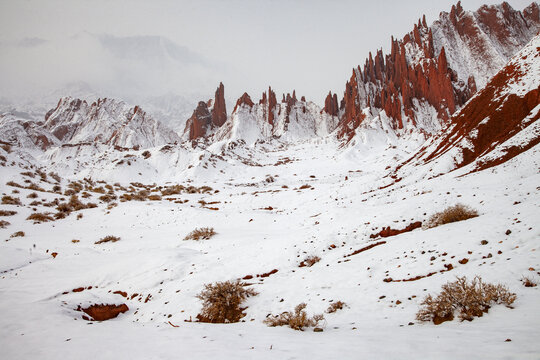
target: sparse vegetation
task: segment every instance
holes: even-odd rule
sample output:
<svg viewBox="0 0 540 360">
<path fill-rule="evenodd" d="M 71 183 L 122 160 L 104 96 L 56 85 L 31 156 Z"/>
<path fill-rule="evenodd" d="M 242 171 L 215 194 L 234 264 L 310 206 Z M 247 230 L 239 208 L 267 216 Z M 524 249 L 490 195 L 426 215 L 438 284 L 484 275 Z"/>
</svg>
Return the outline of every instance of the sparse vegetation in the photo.
<svg viewBox="0 0 540 360">
<path fill-rule="evenodd" d="M 203 303 L 203 307 L 200 314 L 197 315 L 197 319 L 201 322 L 218 323 L 232 323 L 240 321 L 241 318 L 245 316 L 243 312 L 246 308 L 241 307 L 242 303 L 250 296 L 254 296 L 258 293 L 252 289 L 245 287 L 245 284 L 238 281 L 217 282 L 212 284 L 206 284 L 201 292 L 197 296 Z"/>
<path fill-rule="evenodd" d="M 10 225 L 10 222 L 4 220 L 0 220 L 0 229 L 6 228 L 6 227 Z"/>
<path fill-rule="evenodd" d="M 217 233 L 213 230 L 215 229 L 210 227 L 205 227 L 203 228 L 197 228 L 188 234 L 184 239 L 185 240 L 207 240 L 209 239 Z"/>
<path fill-rule="evenodd" d="M 25 235 L 26 234 L 22 231 L 18 231 L 14 233 L 10 236 L 11 238 L 18 237 L 24 237 Z"/>
<path fill-rule="evenodd" d="M 100 244 L 110 242 L 116 242 L 120 240 L 120 237 L 109 235 L 108 235 L 99 240 L 94 243 L 96 244 Z"/>
<path fill-rule="evenodd" d="M 299 267 L 310 267 L 312 266 L 321 260 L 321 259 L 319 256 L 311 255 L 307 257 L 299 264 Z"/>
<path fill-rule="evenodd" d="M 293 312 L 284 312 L 279 315 L 273 316 L 271 315 L 264 320 L 265 324 L 272 327 L 281 326 L 288 326 L 293 329 L 302 331 L 308 327 L 317 327 L 320 322 L 324 320 L 324 316 L 322 314 L 318 314 L 311 317 L 308 316 L 305 310 L 307 306 L 305 303 L 299 303 L 295 308 Z"/>
<path fill-rule="evenodd" d="M 426 228 L 431 228 L 446 224 L 465 220 L 476 217 L 478 216 L 478 212 L 468 206 L 461 204 L 456 204 L 455 206 L 451 206 L 447 208 L 441 212 L 437 212 L 430 217 L 426 223 Z"/>
<path fill-rule="evenodd" d="M 27 198 L 34 199 L 38 197 L 38 194 L 34 192 L 32 194 L 31 192 L 28 196 L 27 194 Z"/>
<path fill-rule="evenodd" d="M 16 211 L 0 210 L 0 216 L 12 216 L 18 213 Z"/>
<path fill-rule="evenodd" d="M 47 214 L 43 213 L 33 213 L 26 219 L 34 221 L 34 223 L 39 223 L 43 222 L 54 221 L 54 218 Z"/>
<path fill-rule="evenodd" d="M 6 195 L 2 197 L 2 204 L 9 205 L 21 205 L 21 202 L 19 198 Z"/>
<path fill-rule="evenodd" d="M 455 311 L 459 311 L 459 319 L 471 321 L 475 317 L 480 317 L 485 313 L 487 313 L 492 304 L 503 304 L 509 307 L 516 300 L 516 295 L 510 292 L 507 287 L 499 284 L 495 285 L 483 282 L 481 278 L 477 276 L 470 282 L 464 277 L 458 277 L 456 281 L 443 285 L 441 293 L 433 299 L 432 295 L 428 295 L 421 304 L 422 306 L 416 316 L 417 320 L 424 321 L 432 321 L 437 325 L 445 321 L 449 321 L 453 320 Z"/>
<path fill-rule="evenodd" d="M 332 303 L 331 304 L 327 309 L 326 312 L 329 313 L 334 313 L 339 310 L 342 310 L 346 305 L 347 304 L 341 301 L 337 301 Z"/>
</svg>

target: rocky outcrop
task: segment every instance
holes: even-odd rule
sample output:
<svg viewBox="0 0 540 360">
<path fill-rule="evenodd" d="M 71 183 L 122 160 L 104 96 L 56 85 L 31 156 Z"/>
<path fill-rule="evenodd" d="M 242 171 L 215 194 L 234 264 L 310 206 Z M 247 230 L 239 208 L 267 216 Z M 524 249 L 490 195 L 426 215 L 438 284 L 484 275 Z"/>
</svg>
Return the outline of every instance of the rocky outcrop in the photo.
<svg viewBox="0 0 540 360">
<path fill-rule="evenodd" d="M 126 148 L 146 148 L 176 142 L 180 140 L 177 134 L 150 116 L 138 106 L 132 107 L 121 101 L 106 98 L 100 99 L 90 104 L 83 100 L 66 97 L 61 99 L 56 107 L 47 112 L 43 128 L 52 134 L 63 144 L 98 143 Z"/>
<path fill-rule="evenodd" d="M 212 125 L 219 127 L 223 125 L 227 119 L 227 115 L 225 99 L 224 94 L 224 86 L 221 82 L 218 88 L 215 93 L 215 99 L 213 104 L 212 115 Z"/>
<path fill-rule="evenodd" d="M 254 104 L 250 97 L 247 93 L 244 93 L 237 101 L 237 102 L 233 111 L 234 112 L 236 112 L 239 107 L 243 105 L 245 105 L 248 107 L 253 107 L 254 105 Z"/>
<path fill-rule="evenodd" d="M 501 164 L 540 143 L 540 89 L 538 75 L 540 71 L 540 35 L 538 35 L 501 70 L 496 74 L 486 86 L 457 113 L 451 119 L 452 126 L 435 141 L 431 147 L 419 150 L 418 156 L 426 163 L 451 156 L 454 169 L 476 162 L 475 170 L 480 170 Z"/>
<path fill-rule="evenodd" d="M 324 111 L 328 114 L 334 116 L 338 116 L 339 112 L 339 110 L 337 94 L 333 94 L 329 92 L 325 100 Z"/>
<path fill-rule="evenodd" d="M 428 27 L 424 16 L 402 40 L 391 39 L 390 54 L 386 55 L 379 49 L 374 56 L 370 53 L 363 67 L 354 68 L 350 80 L 346 83 L 344 95 L 340 108 L 341 114 L 338 136 L 349 141 L 366 118 L 366 111 L 373 116 L 383 113 L 389 120 L 389 126 L 399 132 L 409 128 L 419 128 L 423 131 L 434 132 L 438 128 L 430 128 L 427 124 L 432 122 L 433 112 L 442 122 L 447 122 L 452 114 L 463 106 L 487 80 L 540 30 L 538 4 L 533 3 L 522 12 L 512 9 L 508 3 L 495 6 L 484 6 L 474 13 L 464 11 L 459 2 L 447 13 L 443 12 L 432 26 Z M 324 107 L 327 113 L 335 113 L 333 97 L 327 96 Z"/>
<path fill-rule="evenodd" d="M 226 122 L 227 118 L 226 104 L 224 94 L 224 86 L 221 82 L 215 93 L 215 97 L 205 102 L 203 101 L 199 102 L 198 106 L 194 111 L 192 116 L 187 120 L 184 132 L 187 136 L 189 140 L 197 140 L 195 139 L 206 137 L 209 131 L 209 130 L 219 128 Z"/>
</svg>

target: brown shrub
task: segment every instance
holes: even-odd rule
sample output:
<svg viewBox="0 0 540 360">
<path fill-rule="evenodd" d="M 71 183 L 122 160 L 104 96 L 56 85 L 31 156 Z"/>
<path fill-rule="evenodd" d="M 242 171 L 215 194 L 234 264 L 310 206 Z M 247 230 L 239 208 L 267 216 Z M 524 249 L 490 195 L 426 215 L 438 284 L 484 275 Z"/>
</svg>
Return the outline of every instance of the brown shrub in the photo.
<svg viewBox="0 0 540 360">
<path fill-rule="evenodd" d="M 536 287 L 537 285 L 537 284 L 533 279 L 524 276 L 521 280 L 524 286 L 527 287 Z"/>
<path fill-rule="evenodd" d="M 324 320 L 324 316 L 320 314 L 309 317 L 304 309 L 308 306 L 304 303 L 301 303 L 295 307 L 294 312 L 283 312 L 282 314 L 274 316 L 270 315 L 267 319 L 263 320 L 265 324 L 272 327 L 279 326 L 288 326 L 293 329 L 303 331 L 304 328 L 309 327 L 316 327 L 320 322 Z"/>
<path fill-rule="evenodd" d="M 214 230 L 214 228 L 206 227 L 204 228 L 197 228 L 188 234 L 184 239 L 185 240 L 207 240 L 209 239 L 217 233 Z"/>
<path fill-rule="evenodd" d="M 203 307 L 200 314 L 197 315 L 197 319 L 201 322 L 218 323 L 232 323 L 237 322 L 246 315 L 243 312 L 247 307 L 241 308 L 242 303 L 250 296 L 254 296 L 258 294 L 254 289 L 245 288 L 245 284 L 238 281 L 217 282 L 212 284 L 206 284 L 201 292 L 197 296 L 203 303 Z"/>
<path fill-rule="evenodd" d="M 74 239 L 70 241 L 73 243 L 78 243 L 81 241 L 77 239 Z"/>
<path fill-rule="evenodd" d="M 38 197 L 38 194 L 34 192 L 32 194 L 31 192 L 28 196 L 27 194 L 27 198 L 29 198 L 34 199 Z"/>
<path fill-rule="evenodd" d="M 6 227 L 10 225 L 10 222 L 4 220 L 0 220 L 0 229 L 6 228 Z"/>
<path fill-rule="evenodd" d="M 54 221 L 54 220 L 50 215 L 43 213 L 33 213 L 26 219 L 34 221 L 34 223 L 39 223 L 43 222 Z"/>
<path fill-rule="evenodd" d="M 162 199 L 162 197 L 158 195 L 149 195 L 148 198 L 148 200 L 154 201 L 158 201 Z"/>
<path fill-rule="evenodd" d="M 99 197 L 99 200 L 106 203 L 109 203 L 116 200 L 118 196 L 110 194 L 106 194 Z"/>
<path fill-rule="evenodd" d="M 338 310 L 342 310 L 346 305 L 347 304 L 341 301 L 336 301 L 331 304 L 326 311 L 328 313 L 334 313 Z"/>
<path fill-rule="evenodd" d="M 151 153 L 147 150 L 143 152 L 142 152 L 141 156 L 142 155 L 144 159 L 149 159 L 147 158 L 151 157 Z"/>
<path fill-rule="evenodd" d="M 62 182 L 60 177 L 57 173 L 51 172 L 50 171 L 49 176 L 52 178 L 58 183 Z"/>
<path fill-rule="evenodd" d="M 465 220 L 476 217 L 478 216 L 478 212 L 475 210 L 465 205 L 461 204 L 456 204 L 455 206 L 451 206 L 440 212 L 434 214 L 427 220 L 426 225 L 427 228 L 431 228 L 446 224 Z"/>
<path fill-rule="evenodd" d="M 459 311 L 459 319 L 471 321 L 475 317 L 481 317 L 483 313 L 487 313 L 492 303 L 499 304 L 504 304 L 509 307 L 516 300 L 516 295 L 512 293 L 504 286 L 499 284 L 495 285 L 483 282 L 478 275 L 469 283 L 465 277 L 458 277 L 456 281 L 443 285 L 441 293 L 434 299 L 430 294 L 421 303 L 422 307 L 416 315 L 417 320 L 424 321 L 432 321 L 437 325 L 445 321 L 451 321 L 454 317 L 454 311 Z"/>
<path fill-rule="evenodd" d="M 307 257 L 299 264 L 299 267 L 310 267 L 312 266 L 321 260 L 322 259 L 318 256 L 311 255 Z"/>
<path fill-rule="evenodd" d="M 61 187 L 60 185 L 54 185 L 52 189 L 53 192 L 57 193 L 61 193 L 62 188 Z"/>
<path fill-rule="evenodd" d="M 14 233 L 10 236 L 11 238 L 18 237 L 24 237 L 25 235 L 26 234 L 22 231 L 18 231 Z"/>
<path fill-rule="evenodd" d="M 2 200 L 2 204 L 11 205 L 21 205 L 20 199 L 15 197 L 13 197 L 6 195 L 7 196 L 3 196 L 1 200 Z"/>
<path fill-rule="evenodd" d="M 11 145 L 7 144 L 3 144 L 1 147 L 5 152 L 9 154 L 10 152 L 11 154 Z"/>
<path fill-rule="evenodd" d="M 12 216 L 16 214 L 18 213 L 15 211 L 0 210 L 0 216 Z"/>
<path fill-rule="evenodd" d="M 162 191 L 161 192 L 162 196 L 167 196 L 179 194 L 185 189 L 185 187 L 181 185 L 173 185 L 160 190 Z"/>
<path fill-rule="evenodd" d="M 100 244 L 110 242 L 116 242 L 120 240 L 120 237 L 109 235 L 95 242 L 95 244 Z"/>
</svg>

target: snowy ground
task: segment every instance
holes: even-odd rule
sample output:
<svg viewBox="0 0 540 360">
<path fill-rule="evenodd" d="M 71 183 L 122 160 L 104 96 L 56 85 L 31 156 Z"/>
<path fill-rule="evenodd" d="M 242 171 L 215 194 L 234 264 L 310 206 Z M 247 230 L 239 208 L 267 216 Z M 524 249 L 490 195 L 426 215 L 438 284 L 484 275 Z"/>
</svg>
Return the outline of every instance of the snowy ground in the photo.
<svg viewBox="0 0 540 360">
<path fill-rule="evenodd" d="M 74 213 L 64 219 L 36 225 L 26 219 L 34 206 L 40 213 L 51 209 L 29 205 L 32 191 L 5 185 L 10 180 L 23 184 L 25 178 L 17 166 L 0 167 L 0 193 L 19 197 L 24 206 L 0 205 L 0 210 L 16 210 L 17 215 L 0 218 L 12 223 L 0 231 L 0 357 L 4 359 L 95 359 L 175 359 L 179 358 L 312 359 L 324 358 L 429 359 L 459 358 L 540 359 L 540 286 L 525 288 L 520 280 L 524 275 L 540 282 L 540 200 L 539 146 L 498 167 L 463 176 L 464 170 L 424 181 L 421 169 L 393 185 L 387 167 L 411 155 L 388 146 L 384 151 L 338 150 L 331 144 L 305 143 L 298 145 L 250 152 L 253 161 L 263 166 L 249 166 L 227 158 L 209 169 L 195 168 L 177 182 L 186 185 L 189 176 L 195 186 L 207 185 L 220 192 L 171 196 L 188 202 L 161 201 L 123 202 L 109 210 L 96 193 L 86 200 L 98 203 L 98 208 L 81 210 L 82 220 Z M 414 319 L 420 303 L 427 293 L 438 293 L 441 285 L 462 275 L 505 284 L 518 295 L 513 309 L 495 305 L 486 315 L 471 322 L 420 323 Z M 274 269 L 279 271 L 267 277 L 248 280 L 259 295 L 248 299 L 245 322 L 220 325 L 185 322 L 199 313 L 202 303 L 194 296 L 208 283 L 267 273 Z M 324 312 L 333 301 L 345 301 L 347 308 L 327 315 L 324 333 L 268 327 L 261 322 L 269 315 L 291 309 L 300 302 L 307 302 L 309 314 Z M 399 230 L 415 221 L 425 221 L 432 213 L 461 202 L 478 210 L 480 217 L 427 230 L 420 229 L 383 239 L 369 239 L 386 225 Z M 126 303 L 130 310 L 114 319 L 103 322 L 87 322 L 75 308 L 95 303 Z M 182 240 L 192 229 L 204 226 L 213 226 L 218 234 L 209 240 L 199 242 Z M 442 270 L 450 263 L 454 270 L 409 282 L 383 282 L 383 278 L 406 279 Z M 297 266 L 308 255 L 321 256 L 321 261 L 309 268 Z M 93 244 L 108 234 L 122 237 L 116 243 Z M 356 250 L 381 241 L 387 241 L 359 254 L 347 256 Z M 38 191 L 39 199 L 53 200 L 58 194 Z M 113 291 L 139 294 L 130 301 Z M 151 184 L 158 181 L 149 176 L 140 182 Z M 25 237 L 9 237 L 22 229 Z M 197 201 L 216 202 L 202 207 Z M 53 184 L 39 183 L 48 190 Z M 468 258 L 464 266 L 457 261 Z"/>
</svg>

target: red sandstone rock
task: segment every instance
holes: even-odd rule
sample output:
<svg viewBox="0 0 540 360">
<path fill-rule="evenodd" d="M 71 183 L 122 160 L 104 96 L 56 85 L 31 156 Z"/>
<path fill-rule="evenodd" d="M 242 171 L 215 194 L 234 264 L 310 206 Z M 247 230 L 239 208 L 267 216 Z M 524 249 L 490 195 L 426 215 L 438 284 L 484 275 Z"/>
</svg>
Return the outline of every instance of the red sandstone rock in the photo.
<svg viewBox="0 0 540 360">
<path fill-rule="evenodd" d="M 215 93 L 215 99 L 213 104 L 212 115 L 212 124 L 215 126 L 220 127 L 224 124 L 227 119 L 226 105 L 224 95 L 224 86 L 221 82 L 218 88 Z"/>
<path fill-rule="evenodd" d="M 250 107 L 252 107 L 254 104 L 251 99 L 249 95 L 246 93 L 244 93 L 237 101 L 237 102 L 233 111 L 234 112 L 236 112 L 237 108 L 242 105 L 246 105 Z"/>
<path fill-rule="evenodd" d="M 329 92 L 325 100 L 325 105 L 323 110 L 330 115 L 335 116 L 337 116 L 339 112 L 338 102 L 337 98 L 337 94 L 332 95 L 332 94 L 333 93 Z"/>
<path fill-rule="evenodd" d="M 115 318 L 121 313 L 123 313 L 129 310 L 128 306 L 124 304 L 118 305 L 114 305 L 97 304 L 84 308 L 79 307 L 78 310 L 84 312 L 90 316 L 94 321 L 103 321 Z"/>
<path fill-rule="evenodd" d="M 188 120 L 186 124 L 186 128 L 185 132 L 189 132 L 189 139 L 194 140 L 205 136 L 207 130 L 210 126 L 212 122 L 212 116 L 208 109 L 207 103 L 203 101 L 200 101 L 192 116 Z"/>
</svg>

